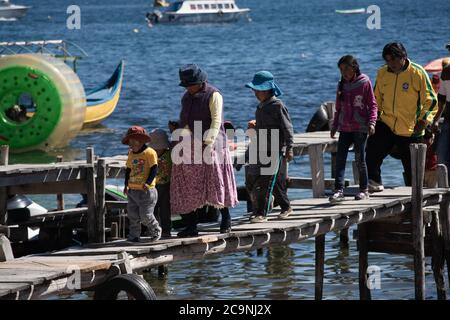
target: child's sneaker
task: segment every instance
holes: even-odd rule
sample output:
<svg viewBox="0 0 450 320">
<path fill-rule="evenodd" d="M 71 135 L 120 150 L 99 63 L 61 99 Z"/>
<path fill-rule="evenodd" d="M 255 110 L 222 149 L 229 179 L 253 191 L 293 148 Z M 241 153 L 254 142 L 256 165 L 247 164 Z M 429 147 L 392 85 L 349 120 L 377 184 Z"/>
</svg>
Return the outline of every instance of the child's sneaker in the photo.
<svg viewBox="0 0 450 320">
<path fill-rule="evenodd" d="M 151 231 L 147 232 L 147 236 L 149 237 L 148 241 L 156 241 L 160 239 L 161 237 L 162 231 L 161 227 L 158 226 Z"/>
<path fill-rule="evenodd" d="M 340 202 L 341 201 L 345 200 L 345 199 L 344 195 L 343 190 L 336 190 L 333 195 L 329 197 L 329 201 L 332 203 Z"/>
<path fill-rule="evenodd" d="M 368 191 L 361 191 L 355 196 L 355 200 L 365 200 L 370 198 L 369 195 Z"/>
<path fill-rule="evenodd" d="M 258 215 L 254 216 L 251 220 L 250 219 L 251 223 L 257 223 L 266 222 L 268 221 L 267 217 L 266 217 L 262 215 Z"/>
<path fill-rule="evenodd" d="M 368 184 L 369 192 L 380 192 L 384 190 L 384 186 L 382 184 L 378 183 L 373 180 L 369 179 Z"/>
<path fill-rule="evenodd" d="M 278 217 L 280 219 L 287 219 L 289 215 L 293 213 L 293 212 L 292 208 L 289 208 L 289 209 L 280 213 Z"/>
</svg>

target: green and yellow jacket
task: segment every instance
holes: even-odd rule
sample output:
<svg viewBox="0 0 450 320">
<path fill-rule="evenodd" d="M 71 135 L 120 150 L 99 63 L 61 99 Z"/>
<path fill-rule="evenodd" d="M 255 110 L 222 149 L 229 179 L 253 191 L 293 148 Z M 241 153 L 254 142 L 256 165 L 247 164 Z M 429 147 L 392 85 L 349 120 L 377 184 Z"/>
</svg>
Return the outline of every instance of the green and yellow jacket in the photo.
<svg viewBox="0 0 450 320">
<path fill-rule="evenodd" d="M 415 125 L 420 121 L 432 122 L 433 118 L 437 111 L 437 98 L 427 74 L 423 67 L 407 59 L 404 70 L 397 74 L 394 73 L 385 65 L 379 69 L 374 90 L 379 112 L 379 119 L 387 125 L 396 135 L 408 137 L 413 135 Z"/>
</svg>

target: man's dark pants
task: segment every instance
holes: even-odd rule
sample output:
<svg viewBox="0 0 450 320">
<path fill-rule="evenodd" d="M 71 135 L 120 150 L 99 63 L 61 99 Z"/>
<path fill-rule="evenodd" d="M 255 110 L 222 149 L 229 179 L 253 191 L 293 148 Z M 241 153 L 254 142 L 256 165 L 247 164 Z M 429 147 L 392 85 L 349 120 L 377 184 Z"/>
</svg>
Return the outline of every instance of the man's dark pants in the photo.
<svg viewBox="0 0 450 320">
<path fill-rule="evenodd" d="M 405 137 L 394 134 L 388 126 L 381 121 L 377 121 L 374 135 L 369 137 L 367 144 L 366 156 L 366 160 L 368 172 L 368 178 L 378 183 L 382 184 L 381 173 L 381 166 L 385 158 L 392 150 L 396 146 L 400 158 L 402 162 L 405 174 L 405 183 L 407 186 L 411 186 L 411 159 L 409 145 L 413 143 L 418 143 L 421 139 L 417 137 Z"/>
</svg>

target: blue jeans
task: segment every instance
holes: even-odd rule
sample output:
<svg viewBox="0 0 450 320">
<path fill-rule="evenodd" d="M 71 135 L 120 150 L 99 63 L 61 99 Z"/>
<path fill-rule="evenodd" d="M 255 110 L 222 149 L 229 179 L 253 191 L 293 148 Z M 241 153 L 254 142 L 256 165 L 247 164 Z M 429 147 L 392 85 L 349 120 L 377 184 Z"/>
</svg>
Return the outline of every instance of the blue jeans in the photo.
<svg viewBox="0 0 450 320">
<path fill-rule="evenodd" d="M 360 132 L 340 132 L 338 143 L 338 147 L 336 159 L 336 167 L 335 190 L 342 190 L 344 186 L 345 169 L 348 152 L 352 142 L 354 146 L 355 158 L 359 172 L 360 188 L 361 191 L 367 191 L 368 187 L 368 176 L 366 163 L 365 158 L 365 150 L 368 134 Z"/>
<path fill-rule="evenodd" d="M 438 140 L 437 149 L 438 163 L 443 164 L 447 166 L 449 182 L 450 180 L 450 144 L 449 146 L 450 140 L 450 121 L 445 121 L 442 125 Z"/>
</svg>

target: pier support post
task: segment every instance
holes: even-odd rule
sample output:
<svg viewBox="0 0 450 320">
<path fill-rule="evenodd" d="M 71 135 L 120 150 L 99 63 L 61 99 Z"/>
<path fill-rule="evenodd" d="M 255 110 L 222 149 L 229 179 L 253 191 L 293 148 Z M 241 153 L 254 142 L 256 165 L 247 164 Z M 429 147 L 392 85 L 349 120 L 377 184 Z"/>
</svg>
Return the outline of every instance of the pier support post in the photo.
<svg viewBox="0 0 450 320">
<path fill-rule="evenodd" d="M 448 273 L 448 280 L 450 286 L 450 196 L 447 194 L 445 194 L 442 201 L 440 205 L 439 216 L 440 225 L 444 244 L 444 254 L 447 265 Z M 438 179 L 438 187 L 443 188 L 449 188 L 448 173 L 448 169 L 444 164 L 439 164 L 437 169 Z"/>
<path fill-rule="evenodd" d="M 441 230 L 440 226 L 440 222 L 439 215 L 437 211 L 433 211 L 432 213 L 431 228 L 432 256 L 432 262 L 431 262 L 436 285 L 437 295 L 438 300 L 447 300 L 447 291 L 445 285 L 445 267 L 444 244 Z"/>
<path fill-rule="evenodd" d="M 2 225 L 6 224 L 7 216 L 7 187 L 0 187 L 0 225 Z M 4 166 L 8 165 L 9 159 L 9 146 L 7 145 L 4 145 L 0 146 L 0 166 Z"/>
<path fill-rule="evenodd" d="M 6 236 L 2 235 L 0 235 L 0 262 L 2 262 L 14 260 L 14 257 L 10 242 Z"/>
<path fill-rule="evenodd" d="M 315 300 L 322 300 L 323 296 L 324 273 L 325 246 L 325 234 L 316 237 L 315 240 Z"/>
<path fill-rule="evenodd" d="M 61 211 L 65 209 L 64 198 L 63 194 L 57 194 L 57 210 Z M 56 162 L 59 163 L 63 162 L 63 156 L 57 156 L 57 158 Z"/>
<path fill-rule="evenodd" d="M 425 263 L 424 240 L 423 210 L 422 206 L 423 202 L 423 183 L 424 177 L 426 152 L 427 148 L 425 144 L 410 144 L 411 160 L 412 182 L 412 220 L 413 242 L 414 260 L 415 282 L 415 300 L 425 300 Z"/>
<path fill-rule="evenodd" d="M 105 220 L 106 208 L 105 195 L 106 173 L 106 164 L 104 159 L 99 159 L 97 163 L 96 193 L 97 199 L 96 214 L 97 238 L 97 242 L 104 243 L 105 241 Z"/>
<path fill-rule="evenodd" d="M 310 162 L 311 170 L 312 182 L 313 198 L 319 198 L 324 197 L 325 193 L 324 172 L 323 149 L 323 144 L 313 144 L 308 147 Z"/>
<path fill-rule="evenodd" d="M 86 187 L 87 191 L 88 213 L 87 225 L 88 239 L 89 243 L 96 243 L 98 238 L 97 233 L 97 226 L 96 203 L 96 190 L 95 186 L 94 165 L 94 150 L 91 146 L 86 149 L 86 155 L 87 163 L 93 165 L 87 168 L 86 173 Z"/>
<path fill-rule="evenodd" d="M 359 284 L 360 300 L 371 300 L 371 293 L 367 282 L 368 256 L 368 252 L 367 223 L 362 223 L 358 225 L 358 239 L 359 261 Z"/>
</svg>

